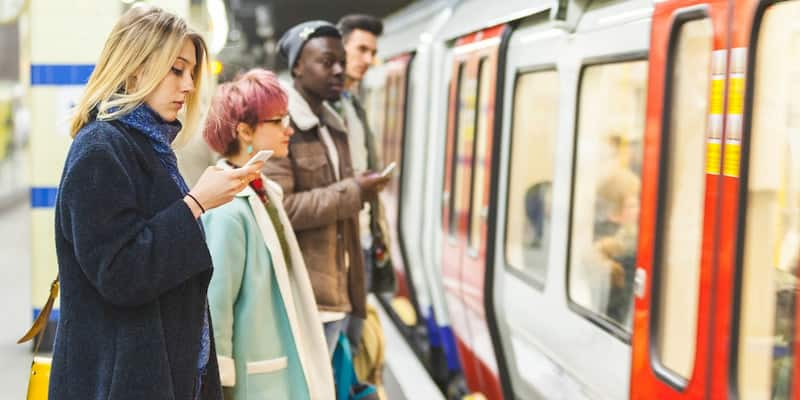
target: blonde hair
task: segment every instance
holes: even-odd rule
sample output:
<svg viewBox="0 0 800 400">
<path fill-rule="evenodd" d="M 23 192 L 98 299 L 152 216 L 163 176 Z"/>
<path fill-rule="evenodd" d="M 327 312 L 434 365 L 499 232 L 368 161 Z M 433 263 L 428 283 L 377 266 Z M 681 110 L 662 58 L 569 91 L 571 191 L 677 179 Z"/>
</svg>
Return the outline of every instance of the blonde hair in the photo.
<svg viewBox="0 0 800 400">
<path fill-rule="evenodd" d="M 183 128 L 175 144 L 185 143 L 190 135 L 197 130 L 200 114 L 200 90 L 207 71 L 207 48 L 204 40 L 199 34 L 189 28 L 184 20 L 176 15 L 154 6 L 141 5 L 132 8 L 123 14 L 112 30 L 105 44 L 98 62 L 88 81 L 84 92 L 74 111 L 70 132 L 73 138 L 92 118 L 94 111 L 98 120 L 112 120 L 124 115 L 143 103 L 145 98 L 157 87 L 173 66 L 187 39 L 194 44 L 197 64 L 194 68 L 194 91 L 187 96 Z"/>
</svg>

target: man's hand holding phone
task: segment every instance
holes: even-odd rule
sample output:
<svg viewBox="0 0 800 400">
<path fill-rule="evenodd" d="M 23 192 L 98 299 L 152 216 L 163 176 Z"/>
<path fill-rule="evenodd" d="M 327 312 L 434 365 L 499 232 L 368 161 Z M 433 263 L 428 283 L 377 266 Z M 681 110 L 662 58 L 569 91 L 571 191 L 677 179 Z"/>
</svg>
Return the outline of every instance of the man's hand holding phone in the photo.
<svg viewBox="0 0 800 400">
<path fill-rule="evenodd" d="M 396 167 L 396 162 L 392 162 L 384 168 L 379 174 L 382 177 L 387 177 L 393 174 L 394 170 Z"/>
<path fill-rule="evenodd" d="M 391 163 L 388 167 L 379 173 L 371 171 L 366 171 L 356 178 L 356 180 L 362 191 L 362 196 L 365 200 L 370 201 L 376 198 L 377 195 L 389 181 L 391 177 L 390 174 L 394 167 Z"/>
</svg>

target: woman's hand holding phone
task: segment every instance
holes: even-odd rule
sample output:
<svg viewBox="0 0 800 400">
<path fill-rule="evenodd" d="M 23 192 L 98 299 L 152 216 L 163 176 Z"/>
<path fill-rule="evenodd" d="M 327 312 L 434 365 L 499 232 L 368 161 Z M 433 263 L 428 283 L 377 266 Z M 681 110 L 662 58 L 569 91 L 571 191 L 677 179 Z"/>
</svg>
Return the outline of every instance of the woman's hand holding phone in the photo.
<svg viewBox="0 0 800 400">
<path fill-rule="evenodd" d="M 245 188 L 253 179 L 257 178 L 264 163 L 263 161 L 256 161 L 244 167 L 233 169 L 223 169 L 215 166 L 211 166 L 207 168 L 198 180 L 196 184 L 189 192 L 200 204 L 205 211 L 218 207 L 231 201 L 235 195 Z M 196 218 L 203 210 L 198 210 L 194 201 L 188 196 L 183 199 L 191 208 Z"/>
</svg>

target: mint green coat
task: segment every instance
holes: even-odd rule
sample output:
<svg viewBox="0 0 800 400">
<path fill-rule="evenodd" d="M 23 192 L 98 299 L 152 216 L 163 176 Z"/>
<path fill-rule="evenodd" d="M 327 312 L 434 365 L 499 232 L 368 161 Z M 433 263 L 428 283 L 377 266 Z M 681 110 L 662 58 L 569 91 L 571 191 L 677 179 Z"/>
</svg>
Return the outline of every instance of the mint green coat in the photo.
<svg viewBox="0 0 800 400">
<path fill-rule="evenodd" d="M 276 234 L 265 208 L 255 192 L 249 186 L 236 196 L 230 203 L 209 211 L 202 218 L 214 267 L 208 294 L 222 385 L 233 386 L 236 400 L 274 399 L 323 400 L 334 399 L 335 395 L 330 362 L 313 293 L 300 250 L 282 205 L 280 187 L 262 176 L 271 202 L 277 206 L 291 254 L 292 265 L 287 266 Z"/>
</svg>

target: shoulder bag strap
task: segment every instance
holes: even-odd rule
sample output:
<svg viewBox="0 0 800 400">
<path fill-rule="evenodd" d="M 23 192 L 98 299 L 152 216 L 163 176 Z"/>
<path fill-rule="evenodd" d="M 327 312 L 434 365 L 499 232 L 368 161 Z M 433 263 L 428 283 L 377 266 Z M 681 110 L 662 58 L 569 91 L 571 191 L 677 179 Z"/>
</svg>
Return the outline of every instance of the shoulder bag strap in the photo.
<svg viewBox="0 0 800 400">
<path fill-rule="evenodd" d="M 49 319 L 55 300 L 58 296 L 59 288 L 59 281 L 58 277 L 51 283 L 49 298 L 31 327 L 25 335 L 16 342 L 19 344 L 29 341 L 45 330 L 48 323 Z M 37 352 L 43 338 L 39 337 L 35 344 L 34 354 Z"/>
</svg>

